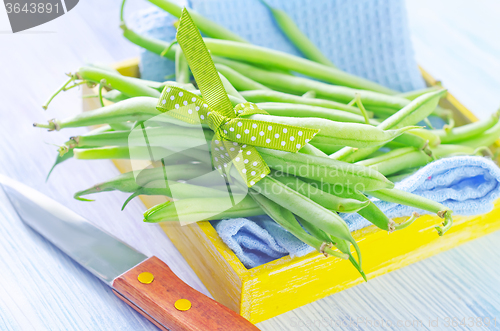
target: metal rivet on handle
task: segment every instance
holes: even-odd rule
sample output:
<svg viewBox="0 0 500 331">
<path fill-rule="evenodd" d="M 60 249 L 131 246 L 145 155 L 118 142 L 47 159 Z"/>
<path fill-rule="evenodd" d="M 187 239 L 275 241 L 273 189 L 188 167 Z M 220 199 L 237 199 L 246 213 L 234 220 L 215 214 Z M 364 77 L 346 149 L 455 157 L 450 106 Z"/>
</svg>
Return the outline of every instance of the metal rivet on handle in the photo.
<svg viewBox="0 0 500 331">
<path fill-rule="evenodd" d="M 191 307 L 191 303 L 189 300 L 185 299 L 180 299 L 176 301 L 174 305 L 176 309 L 182 311 L 186 311 L 190 309 Z"/>
<path fill-rule="evenodd" d="M 148 272 L 143 272 L 138 275 L 138 281 L 144 284 L 148 284 L 152 283 L 154 279 L 154 275 Z"/>
</svg>

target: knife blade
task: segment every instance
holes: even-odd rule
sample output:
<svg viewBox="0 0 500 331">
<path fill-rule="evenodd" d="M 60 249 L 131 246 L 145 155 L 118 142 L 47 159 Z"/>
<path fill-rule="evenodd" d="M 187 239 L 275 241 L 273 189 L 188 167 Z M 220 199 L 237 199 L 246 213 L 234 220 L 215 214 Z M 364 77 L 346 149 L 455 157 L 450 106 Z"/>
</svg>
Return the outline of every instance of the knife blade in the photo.
<svg viewBox="0 0 500 331">
<path fill-rule="evenodd" d="M 111 235 L 95 226 L 73 211 L 43 194 L 21 183 L 0 174 L 0 183 L 17 213 L 24 222 L 109 286 L 118 297 L 144 316 L 162 330 L 222 330 L 260 330 L 237 313 L 192 288 L 175 275 L 166 264 L 156 257 L 148 257 Z"/>
</svg>

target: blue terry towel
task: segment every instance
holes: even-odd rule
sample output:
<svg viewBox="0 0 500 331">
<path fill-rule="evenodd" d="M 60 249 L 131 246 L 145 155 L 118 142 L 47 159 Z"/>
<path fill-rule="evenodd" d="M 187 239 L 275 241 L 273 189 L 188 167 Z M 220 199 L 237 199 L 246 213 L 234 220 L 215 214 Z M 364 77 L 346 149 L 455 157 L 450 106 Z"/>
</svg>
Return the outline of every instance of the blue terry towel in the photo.
<svg viewBox="0 0 500 331">
<path fill-rule="evenodd" d="M 424 83 L 415 60 L 409 33 L 405 3 L 400 0 L 267 0 L 270 5 L 283 10 L 294 20 L 297 25 L 322 52 L 339 68 L 353 74 L 364 77 L 399 91 L 409 91 L 424 87 Z M 300 55 L 299 51 L 289 42 L 274 22 L 269 10 L 258 0 L 176 0 L 181 5 L 188 3 L 189 7 L 210 19 L 226 27 L 252 43 L 290 53 Z M 175 38 L 174 18 L 160 9 L 153 9 L 137 15 L 130 23 L 138 32 L 166 41 L 171 41 Z M 173 62 L 145 51 L 141 55 L 141 74 L 144 79 L 163 81 L 165 77 L 174 73 Z"/>
</svg>

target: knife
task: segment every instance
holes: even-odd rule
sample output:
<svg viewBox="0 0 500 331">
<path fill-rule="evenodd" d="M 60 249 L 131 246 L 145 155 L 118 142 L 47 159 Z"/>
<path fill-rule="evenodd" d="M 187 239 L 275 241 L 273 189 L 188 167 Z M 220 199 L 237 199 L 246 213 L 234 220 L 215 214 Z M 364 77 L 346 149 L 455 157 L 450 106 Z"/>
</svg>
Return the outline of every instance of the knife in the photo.
<svg viewBox="0 0 500 331">
<path fill-rule="evenodd" d="M 156 257 L 148 257 L 92 224 L 66 207 L 37 191 L 6 176 L 0 175 L 0 183 L 21 219 L 32 228 L 109 286 L 118 297 L 144 316 L 162 330 L 182 331 L 187 330 L 260 330 L 237 313 L 192 288 L 176 276 L 165 263 Z"/>
</svg>

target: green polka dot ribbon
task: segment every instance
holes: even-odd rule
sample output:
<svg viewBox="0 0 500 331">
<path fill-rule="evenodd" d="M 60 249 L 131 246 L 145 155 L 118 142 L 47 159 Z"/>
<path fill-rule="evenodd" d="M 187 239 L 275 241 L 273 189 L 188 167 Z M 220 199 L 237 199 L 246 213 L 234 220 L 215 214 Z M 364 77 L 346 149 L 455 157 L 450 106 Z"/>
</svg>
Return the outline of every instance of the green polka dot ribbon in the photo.
<svg viewBox="0 0 500 331">
<path fill-rule="evenodd" d="M 177 41 L 181 47 L 203 97 L 200 97 L 179 87 L 169 86 L 165 87 L 157 105 L 157 109 L 185 122 L 193 124 L 207 125 L 215 134 L 211 144 L 212 159 L 215 168 L 219 169 L 225 177 L 232 163 L 250 187 L 271 172 L 254 146 L 263 147 L 285 151 L 296 152 L 300 149 L 320 131 L 318 130 L 287 125 L 258 120 L 254 120 L 246 117 L 256 114 L 268 114 L 263 110 L 259 109 L 255 104 L 249 102 L 240 104 L 233 108 L 216 69 L 200 34 L 186 9 L 184 9 L 181 16 L 177 33 Z"/>
</svg>

